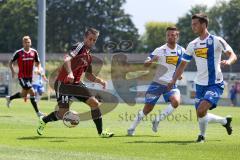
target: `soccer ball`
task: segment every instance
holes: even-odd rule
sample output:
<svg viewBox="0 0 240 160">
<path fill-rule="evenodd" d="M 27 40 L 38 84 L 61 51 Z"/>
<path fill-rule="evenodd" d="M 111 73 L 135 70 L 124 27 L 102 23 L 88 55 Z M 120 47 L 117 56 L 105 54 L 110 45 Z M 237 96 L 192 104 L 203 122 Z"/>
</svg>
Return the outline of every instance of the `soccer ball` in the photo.
<svg viewBox="0 0 240 160">
<path fill-rule="evenodd" d="M 70 110 L 66 112 L 63 117 L 63 121 L 64 125 L 70 128 L 71 128 L 75 127 L 79 124 L 80 120 L 79 114 L 75 111 L 71 110 Z"/>
</svg>

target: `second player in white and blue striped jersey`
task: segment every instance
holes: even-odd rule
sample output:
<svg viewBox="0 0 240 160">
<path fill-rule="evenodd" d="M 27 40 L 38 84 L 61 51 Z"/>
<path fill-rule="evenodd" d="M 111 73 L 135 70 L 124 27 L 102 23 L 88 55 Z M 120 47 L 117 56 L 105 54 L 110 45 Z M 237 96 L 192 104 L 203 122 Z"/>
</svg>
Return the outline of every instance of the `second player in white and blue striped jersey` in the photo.
<svg viewBox="0 0 240 160">
<path fill-rule="evenodd" d="M 179 36 L 179 32 L 176 27 L 168 27 L 166 30 L 166 39 L 167 43 L 160 47 L 156 48 L 153 52 L 147 59 L 144 64 L 145 68 L 149 66 L 156 61 L 157 67 L 155 75 L 152 82 L 149 86 L 145 94 L 145 104 L 143 110 L 139 111 L 139 112 L 134 121 L 130 127 L 127 131 L 127 134 L 131 136 L 133 135 L 137 126 L 140 122 L 142 118 L 151 112 L 161 95 L 163 95 L 165 102 L 169 102 L 169 105 L 158 115 L 156 117 L 152 122 L 152 130 L 157 133 L 159 122 L 165 119 L 169 115 L 179 106 L 180 102 L 180 92 L 175 85 L 169 92 L 167 88 L 167 84 L 171 81 L 173 76 L 175 73 L 176 68 L 181 61 L 181 58 L 185 51 L 184 48 L 177 44 L 177 41 Z"/>
<path fill-rule="evenodd" d="M 221 71 L 221 65 L 220 67 L 221 57 L 222 53 L 226 53 L 227 51 L 232 52 L 233 52 L 233 50 L 223 38 L 209 34 L 205 39 L 201 40 L 199 37 L 194 40 L 190 42 L 187 48 L 182 60 L 189 62 L 193 56 L 196 62 L 197 70 L 197 75 L 195 79 L 195 83 L 201 85 L 209 85 L 221 83 L 223 80 L 223 75 Z"/>
</svg>

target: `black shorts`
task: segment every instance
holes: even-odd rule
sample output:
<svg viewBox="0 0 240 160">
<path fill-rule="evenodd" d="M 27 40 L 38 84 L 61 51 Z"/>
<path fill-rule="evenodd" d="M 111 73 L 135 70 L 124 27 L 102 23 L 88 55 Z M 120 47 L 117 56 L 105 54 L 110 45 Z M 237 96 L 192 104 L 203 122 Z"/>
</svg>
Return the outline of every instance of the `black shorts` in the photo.
<svg viewBox="0 0 240 160">
<path fill-rule="evenodd" d="M 86 102 L 89 98 L 93 96 L 90 92 L 88 88 L 82 83 L 81 82 L 78 84 L 65 84 L 59 81 L 56 81 L 54 85 L 55 93 L 56 91 L 56 96 L 59 108 L 60 107 L 65 108 L 69 108 L 69 104 L 72 99 L 75 98 L 78 100 L 83 102 L 86 103 Z"/>
<path fill-rule="evenodd" d="M 28 91 L 28 89 L 32 88 L 32 78 L 19 78 L 19 83 L 23 89 L 27 89 Z"/>
</svg>

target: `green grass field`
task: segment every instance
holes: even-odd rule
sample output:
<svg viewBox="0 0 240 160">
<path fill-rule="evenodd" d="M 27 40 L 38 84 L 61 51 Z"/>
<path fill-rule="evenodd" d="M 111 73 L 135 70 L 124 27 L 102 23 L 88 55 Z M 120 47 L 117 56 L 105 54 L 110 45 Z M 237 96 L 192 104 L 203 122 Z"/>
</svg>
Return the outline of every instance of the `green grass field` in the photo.
<svg viewBox="0 0 240 160">
<path fill-rule="evenodd" d="M 218 124 L 208 124 L 207 139 L 206 143 L 198 144 L 194 142 L 198 134 L 198 124 L 193 106 L 187 106 L 183 105 L 170 117 L 160 124 L 159 132 L 156 134 L 151 131 L 151 122 L 150 117 L 145 118 L 136 131 L 136 135 L 132 137 L 126 137 L 126 130 L 137 112 L 143 105 L 129 106 L 120 103 L 117 108 L 103 117 L 104 121 L 104 128 L 109 128 L 115 133 L 115 137 L 108 139 L 99 138 L 96 132 L 96 130 L 92 121 L 83 121 L 75 128 L 66 128 L 61 121 L 53 123 L 49 123 L 46 128 L 43 136 L 37 136 L 36 129 L 38 120 L 31 106 L 30 102 L 24 103 L 23 100 L 14 100 L 10 109 L 5 107 L 5 99 L 0 99 L 0 160 L 76 160 L 85 159 L 90 160 L 94 159 L 101 160 L 128 160 L 142 159 L 171 160 L 231 160 L 238 160 L 240 156 L 240 115 L 239 117 L 240 108 L 226 107 L 219 107 L 212 112 L 223 116 L 229 114 L 233 116 L 233 134 L 229 137 L 224 128 Z M 53 110 L 56 103 L 54 102 L 41 101 L 40 104 L 42 112 L 48 113 Z M 89 109 L 82 103 L 73 103 L 74 110 L 81 112 Z M 157 105 L 152 113 L 157 113 L 163 108 L 167 105 Z"/>
</svg>

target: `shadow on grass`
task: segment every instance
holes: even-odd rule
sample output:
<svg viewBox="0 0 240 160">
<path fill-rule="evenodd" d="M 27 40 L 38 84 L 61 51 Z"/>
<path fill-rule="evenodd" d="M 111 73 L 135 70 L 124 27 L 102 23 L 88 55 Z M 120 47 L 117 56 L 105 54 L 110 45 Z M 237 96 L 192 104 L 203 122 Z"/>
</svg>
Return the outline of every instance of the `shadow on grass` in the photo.
<svg viewBox="0 0 240 160">
<path fill-rule="evenodd" d="M 3 115 L 1 116 L 0 117 L 1 118 L 10 118 L 14 116 L 4 115 Z"/>
<path fill-rule="evenodd" d="M 125 142 L 131 144 L 132 143 L 143 144 L 147 143 L 158 144 L 172 144 L 185 145 L 189 144 L 196 143 L 195 141 L 134 141 L 130 142 Z"/>
<path fill-rule="evenodd" d="M 99 138 L 97 137 L 58 137 L 48 136 L 50 137 L 44 136 L 30 136 L 28 137 L 20 137 L 16 139 L 18 140 L 22 140 L 20 141 L 24 140 L 22 141 L 31 140 L 38 140 L 45 139 L 49 139 L 49 142 L 67 142 L 67 140 L 78 139 L 84 139 L 88 138 L 90 139 Z"/>
<path fill-rule="evenodd" d="M 51 142 L 59 143 L 64 142 L 68 142 L 65 140 L 51 140 L 53 141 L 48 141 Z"/>
<path fill-rule="evenodd" d="M 126 142 L 124 143 L 132 144 L 136 144 L 134 143 L 139 144 L 145 144 L 149 143 L 152 144 L 150 143 L 155 144 L 175 144 L 182 145 L 195 144 L 199 144 L 194 141 L 188 141 L 190 140 L 183 141 L 179 141 L 175 140 L 177 141 L 138 141 Z M 215 142 L 219 141 L 218 142 L 222 140 L 208 140 L 206 143 L 209 141 L 210 142 L 215 141 Z"/>
<path fill-rule="evenodd" d="M 162 136 L 154 135 L 136 135 L 132 136 L 126 135 L 116 135 L 112 138 L 117 137 L 126 137 L 135 138 L 133 137 L 137 138 L 142 137 L 148 138 L 146 137 L 160 137 Z"/>
</svg>

